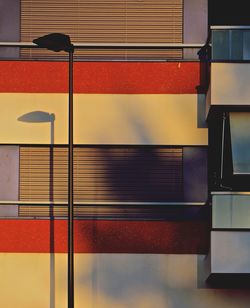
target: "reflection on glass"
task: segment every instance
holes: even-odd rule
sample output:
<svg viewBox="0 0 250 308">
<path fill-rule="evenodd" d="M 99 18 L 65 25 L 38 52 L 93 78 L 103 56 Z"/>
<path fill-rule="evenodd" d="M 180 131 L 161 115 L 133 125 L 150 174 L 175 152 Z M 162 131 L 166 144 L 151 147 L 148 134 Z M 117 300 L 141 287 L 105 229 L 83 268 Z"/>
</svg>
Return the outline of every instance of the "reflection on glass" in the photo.
<svg viewBox="0 0 250 308">
<path fill-rule="evenodd" d="M 221 30 L 212 30 L 212 60 L 250 60 L 250 30 L 242 29 L 233 30 L 227 29 Z"/>
<path fill-rule="evenodd" d="M 243 36 L 243 43 L 244 41 L 243 48 L 243 59 L 246 60 L 250 60 L 250 31 L 244 31 Z"/>
<path fill-rule="evenodd" d="M 250 116 L 250 112 L 230 112 L 229 116 L 230 118 L 231 143 L 232 147 L 232 151 L 233 171 L 234 174 L 250 174 Z"/>
<path fill-rule="evenodd" d="M 235 60 L 243 59 L 243 34 L 244 32 L 240 30 L 231 30 L 230 32 L 230 36 L 231 42 L 230 47 L 231 52 L 230 59 Z"/>
<path fill-rule="evenodd" d="M 229 31 L 225 30 L 216 30 L 212 32 L 212 58 L 218 60 L 228 60 L 229 58 Z"/>
</svg>

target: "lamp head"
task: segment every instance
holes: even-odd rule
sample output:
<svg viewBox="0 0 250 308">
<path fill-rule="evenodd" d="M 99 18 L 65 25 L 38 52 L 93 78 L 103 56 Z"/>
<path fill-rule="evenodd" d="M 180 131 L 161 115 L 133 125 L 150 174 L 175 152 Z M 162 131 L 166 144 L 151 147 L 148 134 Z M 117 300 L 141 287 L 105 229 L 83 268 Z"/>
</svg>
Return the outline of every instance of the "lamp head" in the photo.
<svg viewBox="0 0 250 308">
<path fill-rule="evenodd" d="M 42 48 L 46 48 L 49 50 L 56 51 L 54 52 L 64 51 L 68 52 L 73 51 L 74 47 L 75 46 L 71 43 L 70 38 L 68 35 L 60 33 L 53 33 L 46 35 L 33 40 L 33 44 L 34 42 L 38 47 Z"/>
</svg>

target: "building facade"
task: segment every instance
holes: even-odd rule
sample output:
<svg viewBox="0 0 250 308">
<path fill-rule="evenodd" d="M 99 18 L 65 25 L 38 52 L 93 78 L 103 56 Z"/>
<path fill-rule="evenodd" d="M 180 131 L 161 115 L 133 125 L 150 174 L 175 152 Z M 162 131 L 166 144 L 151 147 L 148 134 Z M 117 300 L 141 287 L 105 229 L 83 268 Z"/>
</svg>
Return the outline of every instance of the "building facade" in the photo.
<svg viewBox="0 0 250 308">
<path fill-rule="evenodd" d="M 75 307 L 222 307 L 248 307 L 249 297 L 247 290 L 215 287 L 206 281 L 214 269 L 207 256 L 212 246 L 221 244 L 214 232 L 227 232 L 231 227 L 221 225 L 221 215 L 230 211 L 224 201 L 224 211 L 216 202 L 227 189 L 222 188 L 220 180 L 222 122 L 214 120 L 214 105 L 226 104 L 221 99 L 228 91 L 228 98 L 233 99 L 237 92 L 231 79 L 237 66 L 208 62 L 208 4 L 206 0 L 132 1 L 40 1 L 15 0 L 0 2 L 2 10 L 0 36 L 2 42 L 16 41 L 27 42 L 47 33 L 62 32 L 69 35 L 74 43 L 158 43 L 171 44 L 171 48 L 160 49 L 106 50 L 76 50 L 74 56 L 74 167 L 75 237 Z M 2 46 L 0 52 L 1 64 L 0 85 L 1 108 L 0 135 L 0 256 L 2 265 L 0 278 L 1 302 L 7 307 L 67 307 L 67 182 L 68 102 L 68 66 L 66 53 L 54 53 L 36 48 L 22 48 Z M 211 191 L 214 191 L 212 223 L 213 230 L 211 234 Z M 242 93 L 242 99 L 247 106 L 247 93 Z M 213 59 L 223 62 L 225 55 L 223 50 L 223 57 Z M 214 42 L 213 56 L 219 43 Z M 245 81 L 249 74 L 245 65 Z M 217 131 L 219 138 L 212 137 Z M 242 89 L 248 88 L 243 82 Z M 207 275 L 206 264 L 210 269 Z M 233 263 L 229 260 L 229 268 Z"/>
</svg>

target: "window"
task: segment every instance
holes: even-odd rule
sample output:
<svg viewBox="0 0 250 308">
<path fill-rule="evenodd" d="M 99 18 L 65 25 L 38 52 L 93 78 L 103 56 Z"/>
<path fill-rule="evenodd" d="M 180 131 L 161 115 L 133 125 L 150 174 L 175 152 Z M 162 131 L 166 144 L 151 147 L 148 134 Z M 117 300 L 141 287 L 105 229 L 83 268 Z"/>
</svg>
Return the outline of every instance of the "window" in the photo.
<svg viewBox="0 0 250 308">
<path fill-rule="evenodd" d="M 60 32 L 70 35 L 73 42 L 92 43 L 182 43 L 183 35 L 183 0 L 115 0 L 85 1 L 67 0 L 63 1 L 53 0 L 39 1 L 21 0 L 21 41 L 31 41 L 35 38 L 53 32 Z M 108 59 L 151 58 L 182 58 L 182 51 L 174 49 L 172 50 L 90 50 L 81 51 L 77 50 L 75 57 L 79 59 L 98 59 L 103 58 Z M 51 57 L 62 58 L 65 56 L 62 52 L 57 54 L 43 50 L 22 49 L 21 54 L 23 58 L 46 58 Z"/>
<path fill-rule="evenodd" d="M 210 177 L 212 177 L 212 189 L 221 189 L 241 191 L 249 190 L 250 186 L 250 157 L 249 153 L 250 145 L 250 137 L 249 133 L 250 125 L 250 112 L 232 111 L 219 114 L 210 129 L 210 142 L 211 146 L 210 155 L 211 168 Z"/>
<path fill-rule="evenodd" d="M 216 26 L 212 28 L 212 60 L 250 60 L 250 29 L 242 27 L 242 29 L 216 29 Z"/>
<path fill-rule="evenodd" d="M 117 201 L 142 202 L 181 201 L 183 197 L 182 183 L 183 181 L 182 166 L 183 152 L 182 148 L 146 147 L 103 146 L 97 147 L 76 147 L 74 150 L 74 161 L 75 201 L 81 202 L 93 202 L 104 201 L 108 202 Z M 51 150 L 50 147 L 20 147 L 20 200 L 67 201 L 67 147 L 55 147 Z"/>
<path fill-rule="evenodd" d="M 177 148 L 168 147 L 104 146 L 85 146 L 83 147 L 75 147 L 74 152 L 74 199 L 77 204 L 86 203 L 94 204 L 100 202 L 107 204 L 114 202 L 150 202 L 183 201 L 183 149 L 179 147 Z M 67 147 L 30 147 L 22 146 L 20 149 L 20 179 L 19 192 L 21 201 L 46 201 L 67 202 Z M 49 207 L 20 206 L 20 214 L 25 216 L 29 213 L 49 212 Z M 63 211 L 63 208 L 57 207 L 58 211 Z"/>
<path fill-rule="evenodd" d="M 232 154 L 233 174 L 236 175 L 242 175 L 246 174 L 250 175 L 250 112 L 229 112 L 230 127 L 231 139 L 232 150 Z"/>
</svg>

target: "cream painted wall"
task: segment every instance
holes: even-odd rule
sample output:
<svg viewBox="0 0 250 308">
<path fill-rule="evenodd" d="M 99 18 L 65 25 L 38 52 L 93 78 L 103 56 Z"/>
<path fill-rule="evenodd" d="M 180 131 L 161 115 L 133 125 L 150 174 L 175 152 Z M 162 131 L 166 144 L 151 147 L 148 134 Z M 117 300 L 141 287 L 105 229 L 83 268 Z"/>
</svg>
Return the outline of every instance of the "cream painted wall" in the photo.
<svg viewBox="0 0 250 308">
<path fill-rule="evenodd" d="M 74 97 L 74 114 L 75 144 L 149 144 L 172 145 L 207 145 L 207 128 L 198 128 L 198 122 L 197 108 L 198 100 L 196 94 L 173 95 L 169 94 L 126 95 L 98 94 L 76 94 Z M 20 116 L 33 111 L 42 111 L 55 114 L 55 124 L 54 137 L 55 143 L 60 144 L 67 143 L 67 94 L 40 94 L 14 93 L 4 93 L 0 95 L 1 114 L 0 129 L 0 143 L 17 144 L 22 143 L 49 144 L 51 141 L 50 130 L 51 132 L 50 123 L 25 123 L 17 120 Z"/>
<path fill-rule="evenodd" d="M 28 113 L 35 111 L 41 111 L 51 113 L 55 113 L 55 139 L 56 143 L 67 143 L 67 95 L 63 94 L 44 94 L 10 93 L 0 93 L 0 106 L 1 110 L 0 119 L 0 143 L 14 144 L 25 143 L 44 143 L 50 144 L 51 140 L 51 123 L 27 123 L 19 121 L 18 118 Z"/>
<path fill-rule="evenodd" d="M 250 63 L 211 63 L 211 105 L 250 105 L 250 88 L 249 84 L 250 78 Z"/>
<path fill-rule="evenodd" d="M 250 295 L 248 290 L 206 289 L 201 277 L 200 268 L 204 256 L 190 255 L 110 254 L 75 254 L 75 308 L 162 308 L 209 308 L 213 307 L 242 308 L 249 307 Z M 54 286 L 55 292 L 51 291 L 52 276 L 50 255 L 37 253 L 0 253 L 0 289 L 1 307 L 12 308 L 67 308 L 67 277 L 66 273 L 67 265 L 67 254 L 55 254 L 55 281 Z"/>
</svg>

